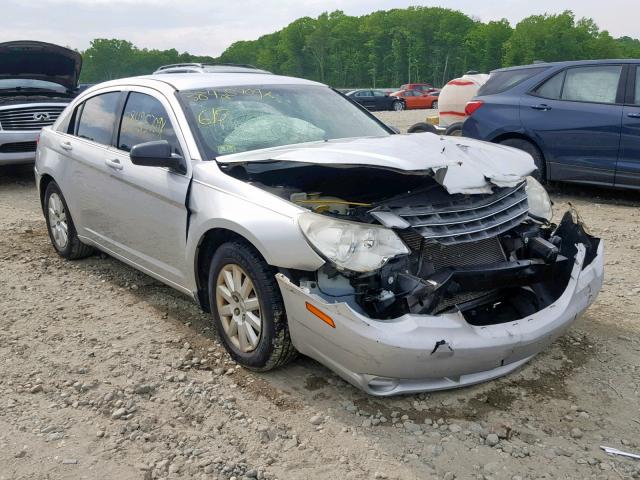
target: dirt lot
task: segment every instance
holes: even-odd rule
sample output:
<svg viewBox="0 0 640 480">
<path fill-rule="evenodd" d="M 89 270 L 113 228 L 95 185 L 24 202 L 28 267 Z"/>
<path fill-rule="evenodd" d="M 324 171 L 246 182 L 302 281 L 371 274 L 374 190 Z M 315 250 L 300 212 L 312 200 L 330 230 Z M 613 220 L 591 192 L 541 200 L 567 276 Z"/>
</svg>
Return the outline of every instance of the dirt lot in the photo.
<svg viewBox="0 0 640 480">
<path fill-rule="evenodd" d="M 518 372 L 500 380 L 461 390 L 384 399 L 367 397 L 315 362 L 303 357 L 279 371 L 259 375 L 233 366 L 209 328 L 209 319 L 189 299 L 104 254 L 71 263 L 58 258 L 49 243 L 30 168 L 0 169 L 0 479 L 145 479 L 156 478 L 239 479 L 472 479 L 603 479 L 640 478 L 640 461 L 608 456 L 598 448 L 602 445 L 640 452 L 640 260 L 640 196 L 586 188 L 555 187 L 556 213 L 573 203 L 592 230 L 606 241 L 607 279 L 598 300 L 564 337 Z M 408 113 L 392 115 L 407 124 Z"/>
</svg>

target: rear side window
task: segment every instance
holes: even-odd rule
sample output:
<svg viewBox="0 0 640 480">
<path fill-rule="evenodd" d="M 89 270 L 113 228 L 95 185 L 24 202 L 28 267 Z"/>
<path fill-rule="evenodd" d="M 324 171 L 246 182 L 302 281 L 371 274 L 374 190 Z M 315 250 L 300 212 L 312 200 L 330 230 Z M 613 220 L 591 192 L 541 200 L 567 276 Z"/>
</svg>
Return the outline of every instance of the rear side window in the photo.
<svg viewBox="0 0 640 480">
<path fill-rule="evenodd" d="M 172 147 L 172 152 L 180 154 L 179 142 L 165 108 L 160 101 L 150 95 L 134 92 L 130 92 L 123 113 L 118 139 L 118 149 L 129 152 L 134 145 L 151 141 L 166 140 Z"/>
<path fill-rule="evenodd" d="M 565 100 L 605 103 L 615 103 L 621 74 L 622 70 L 622 66 L 594 66 L 569 69 L 567 71 L 561 98 Z"/>
<path fill-rule="evenodd" d="M 477 94 L 478 96 L 485 95 L 491 95 L 503 92 L 518 85 L 519 84 L 543 71 L 549 67 L 540 67 L 536 68 L 530 68 L 502 71 L 500 71 L 491 73 L 489 80 L 480 88 Z"/>
<path fill-rule="evenodd" d="M 553 76 L 542 84 L 542 85 L 535 90 L 535 94 L 541 97 L 552 99 L 558 99 L 561 97 L 562 89 L 566 72 L 563 71 Z"/>
<path fill-rule="evenodd" d="M 78 125 L 77 136 L 98 143 L 105 145 L 110 145 L 116 123 L 116 113 L 120 98 L 120 92 L 110 92 L 92 97 L 84 102 Z"/>
</svg>

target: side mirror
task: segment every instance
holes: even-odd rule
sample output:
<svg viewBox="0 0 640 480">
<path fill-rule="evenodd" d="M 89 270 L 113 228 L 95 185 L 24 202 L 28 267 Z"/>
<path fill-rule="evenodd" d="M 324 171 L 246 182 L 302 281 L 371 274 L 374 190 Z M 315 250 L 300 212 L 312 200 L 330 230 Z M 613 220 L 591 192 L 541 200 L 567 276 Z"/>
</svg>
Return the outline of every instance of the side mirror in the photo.
<svg viewBox="0 0 640 480">
<path fill-rule="evenodd" d="M 170 168 L 181 173 L 186 173 L 186 166 L 183 158 L 176 154 L 172 154 L 169 142 L 165 140 L 158 140 L 139 144 L 132 147 L 130 153 L 130 158 L 133 164 L 141 166 L 160 167 Z"/>
</svg>

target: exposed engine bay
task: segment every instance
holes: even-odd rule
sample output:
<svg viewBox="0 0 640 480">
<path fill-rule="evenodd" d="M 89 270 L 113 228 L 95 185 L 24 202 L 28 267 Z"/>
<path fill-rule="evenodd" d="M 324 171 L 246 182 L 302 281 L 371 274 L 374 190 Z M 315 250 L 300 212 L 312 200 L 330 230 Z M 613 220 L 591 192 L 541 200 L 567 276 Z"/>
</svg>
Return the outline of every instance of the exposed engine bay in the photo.
<svg viewBox="0 0 640 480">
<path fill-rule="evenodd" d="M 329 261 L 316 272 L 288 271 L 286 275 L 301 286 L 331 302 L 345 302 L 357 311 L 376 319 L 393 319 L 408 313 L 433 315 L 458 310 L 471 325 L 497 324 L 526 317 L 546 307 L 558 299 L 567 286 L 579 244 L 585 245 L 586 253 L 584 268 L 595 258 L 599 239 L 590 236 L 574 211 L 566 212 L 557 225 L 530 214 L 525 180 L 512 187 L 493 186 L 492 193 L 470 194 L 450 194 L 433 175 L 394 171 L 377 167 L 329 166 L 279 161 L 267 161 L 223 166 L 226 173 L 316 213 L 340 219 L 375 225 L 382 225 L 393 230 L 409 249 L 409 254 L 389 259 L 380 269 L 365 273 L 339 269 Z"/>
</svg>

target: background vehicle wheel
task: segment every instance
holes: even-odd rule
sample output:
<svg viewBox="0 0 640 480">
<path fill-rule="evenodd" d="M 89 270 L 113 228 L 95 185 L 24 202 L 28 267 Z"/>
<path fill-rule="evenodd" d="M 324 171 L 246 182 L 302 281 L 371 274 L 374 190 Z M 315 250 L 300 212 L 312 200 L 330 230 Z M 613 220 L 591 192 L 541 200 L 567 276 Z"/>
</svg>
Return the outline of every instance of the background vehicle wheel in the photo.
<svg viewBox="0 0 640 480">
<path fill-rule="evenodd" d="M 462 136 L 462 124 L 461 122 L 450 125 L 447 129 L 446 128 L 445 135 L 450 136 Z"/>
<path fill-rule="evenodd" d="M 536 145 L 526 140 L 518 138 L 509 138 L 498 143 L 522 150 L 530 154 L 533 158 L 537 169 L 530 175 L 532 176 L 541 183 L 546 183 L 546 165 L 542 154 Z"/>
<path fill-rule="evenodd" d="M 432 104 L 431 108 L 434 109 L 438 109 L 438 101 L 434 101 Z"/>
<path fill-rule="evenodd" d="M 290 340 L 287 320 L 283 302 L 275 277 L 276 270 L 267 264 L 253 247 L 243 242 L 236 241 L 223 244 L 216 250 L 210 265 L 208 286 L 210 303 L 214 324 L 225 347 L 234 360 L 241 365 L 252 370 L 265 371 L 278 367 L 290 361 L 297 353 Z"/>
<path fill-rule="evenodd" d="M 49 235 L 52 243 L 58 254 L 67 259 L 71 260 L 84 258 L 93 254 L 93 248 L 82 243 L 78 238 L 74 224 L 63 195 L 60 189 L 56 183 L 52 181 L 48 185 L 45 191 L 44 200 L 44 209 L 46 222 Z"/>
<path fill-rule="evenodd" d="M 428 132 L 437 134 L 437 132 L 436 128 L 432 125 L 428 123 L 423 122 L 419 122 L 411 126 L 406 132 L 410 133 Z"/>
<path fill-rule="evenodd" d="M 400 101 L 394 101 L 392 104 L 392 109 L 395 111 L 401 111 L 405 109 L 404 103 Z"/>
</svg>

